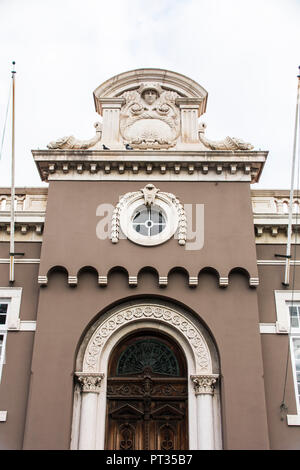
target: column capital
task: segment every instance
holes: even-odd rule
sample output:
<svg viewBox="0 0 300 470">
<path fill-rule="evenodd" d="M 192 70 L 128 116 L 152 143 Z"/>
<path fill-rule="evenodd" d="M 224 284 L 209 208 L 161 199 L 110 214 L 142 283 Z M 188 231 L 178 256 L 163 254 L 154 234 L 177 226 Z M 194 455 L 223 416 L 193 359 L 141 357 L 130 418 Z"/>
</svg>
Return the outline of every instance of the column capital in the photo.
<svg viewBox="0 0 300 470">
<path fill-rule="evenodd" d="M 81 387 L 81 391 L 83 392 L 100 393 L 101 384 L 103 377 L 104 379 L 104 374 L 102 373 L 93 373 L 75 372 L 75 375 Z"/>
<path fill-rule="evenodd" d="M 191 375 L 190 377 L 193 383 L 196 396 L 197 395 L 206 394 L 213 395 L 214 393 L 215 383 L 216 383 L 219 376 L 216 374 L 207 374 L 205 375 Z"/>
</svg>

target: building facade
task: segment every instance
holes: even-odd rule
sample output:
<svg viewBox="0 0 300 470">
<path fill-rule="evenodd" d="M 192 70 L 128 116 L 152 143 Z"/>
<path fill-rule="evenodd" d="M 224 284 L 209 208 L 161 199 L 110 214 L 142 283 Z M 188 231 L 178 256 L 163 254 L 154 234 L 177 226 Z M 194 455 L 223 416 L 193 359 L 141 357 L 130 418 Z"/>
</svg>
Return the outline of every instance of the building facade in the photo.
<svg viewBox="0 0 300 470">
<path fill-rule="evenodd" d="M 115 449 L 119 450 L 258 449 L 298 449 L 300 436 L 299 372 L 300 324 L 300 286 L 297 277 L 300 262 L 296 255 L 299 200 L 295 197 L 294 205 L 291 272 L 292 284 L 284 286 L 285 255 L 287 236 L 289 195 L 287 191 L 255 190 L 250 187 L 259 180 L 268 152 L 254 150 L 252 145 L 234 137 L 212 142 L 206 135 L 206 126 L 198 120 L 206 111 L 207 92 L 196 82 L 180 74 L 161 69 L 140 69 L 120 74 L 106 81 L 94 91 L 95 108 L 101 117 L 93 138 L 84 142 L 69 136 L 50 142 L 45 150 L 31 151 L 42 180 L 48 182 L 48 188 L 17 188 L 15 203 L 16 215 L 15 232 L 16 250 L 15 283 L 9 283 L 10 189 L 0 189 L 0 449 Z"/>
</svg>

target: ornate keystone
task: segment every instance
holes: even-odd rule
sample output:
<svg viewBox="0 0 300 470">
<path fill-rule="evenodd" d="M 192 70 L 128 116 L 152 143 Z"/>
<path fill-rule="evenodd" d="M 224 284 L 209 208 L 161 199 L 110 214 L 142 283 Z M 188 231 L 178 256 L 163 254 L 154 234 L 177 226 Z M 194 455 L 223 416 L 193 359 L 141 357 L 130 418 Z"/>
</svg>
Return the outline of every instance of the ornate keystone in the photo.
<svg viewBox="0 0 300 470">
<path fill-rule="evenodd" d="M 99 393 L 100 391 L 101 386 L 101 382 L 104 376 L 104 374 L 100 374 L 96 373 L 97 374 L 87 373 L 74 373 L 77 377 L 77 379 L 81 386 L 81 390 L 82 392 L 86 392 Z"/>
<path fill-rule="evenodd" d="M 194 385 L 195 394 L 197 395 L 204 394 L 208 394 L 213 395 L 214 393 L 215 383 L 217 382 L 218 376 L 219 375 L 213 374 L 211 375 L 193 375 L 192 374 L 191 379 Z"/>
</svg>

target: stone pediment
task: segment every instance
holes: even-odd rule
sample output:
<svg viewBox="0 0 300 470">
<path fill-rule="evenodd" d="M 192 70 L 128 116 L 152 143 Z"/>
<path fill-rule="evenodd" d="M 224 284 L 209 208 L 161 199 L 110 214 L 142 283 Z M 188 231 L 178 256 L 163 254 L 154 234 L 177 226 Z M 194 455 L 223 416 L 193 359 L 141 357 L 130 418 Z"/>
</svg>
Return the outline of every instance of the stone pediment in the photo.
<svg viewBox="0 0 300 470">
<path fill-rule="evenodd" d="M 206 125 L 197 121 L 206 111 L 208 93 L 203 87 L 193 80 L 179 73 L 160 69 L 138 69 L 114 76 L 95 89 L 94 98 L 96 110 L 102 117 L 102 122 L 96 123 L 96 135 L 90 139 L 81 141 L 72 136 L 66 136 L 50 142 L 47 147 L 51 150 L 129 150 L 177 150 L 181 151 L 234 150 L 252 150 L 253 146 L 239 138 L 227 137 L 222 140 L 211 140 L 204 136 Z"/>
<path fill-rule="evenodd" d="M 199 143 L 197 132 L 197 118 L 205 112 L 207 99 L 207 93 L 202 87 L 192 80 L 182 75 L 169 71 L 157 69 L 142 69 L 134 71 L 130 71 L 112 78 L 96 89 L 94 95 L 96 110 L 103 118 L 103 139 L 107 142 L 120 140 L 131 149 L 165 149 L 174 148 L 179 141 L 195 142 Z M 196 122 L 190 129 L 182 123 L 191 119 Z M 107 127 L 108 131 L 105 130 L 105 122 L 109 123 Z M 117 130 L 113 136 L 112 129 Z"/>
<path fill-rule="evenodd" d="M 144 86 L 145 83 L 151 83 L 162 88 L 160 91 L 172 91 L 177 93 L 179 99 L 184 98 L 190 100 L 190 104 L 195 101 L 199 105 L 198 112 L 198 116 L 202 115 L 206 110 L 207 98 L 208 94 L 206 90 L 193 80 L 179 73 L 161 69 L 152 69 L 139 69 L 123 73 L 113 77 L 101 84 L 94 92 L 94 98 L 96 110 L 99 114 L 103 115 L 103 110 L 102 105 L 111 98 L 120 98 L 125 92 L 137 89 Z"/>
<path fill-rule="evenodd" d="M 182 418 L 184 415 L 184 413 L 175 407 L 169 404 L 165 404 L 157 409 L 153 412 L 152 413 L 152 417 L 155 418 L 159 419 L 163 417 L 176 418 Z"/>
<path fill-rule="evenodd" d="M 114 410 L 110 413 L 112 417 L 116 419 L 120 418 L 127 419 L 133 418 L 138 419 L 142 417 L 144 413 L 140 410 L 134 406 L 128 403 L 127 403 L 123 405 Z"/>
</svg>

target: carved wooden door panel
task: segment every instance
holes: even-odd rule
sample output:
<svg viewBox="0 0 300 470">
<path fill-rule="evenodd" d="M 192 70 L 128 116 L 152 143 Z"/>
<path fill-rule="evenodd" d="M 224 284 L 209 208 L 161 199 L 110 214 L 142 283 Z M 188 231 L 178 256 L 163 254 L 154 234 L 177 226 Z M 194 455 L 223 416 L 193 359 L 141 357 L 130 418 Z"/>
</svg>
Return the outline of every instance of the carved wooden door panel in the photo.
<svg viewBox="0 0 300 470">
<path fill-rule="evenodd" d="M 117 352 L 111 362 L 110 372 L 108 380 L 107 395 L 106 448 L 110 450 L 188 450 L 187 413 L 187 380 L 185 376 L 185 365 L 178 348 L 162 337 L 139 336 L 138 338 L 129 338 L 123 346 Z"/>
</svg>

